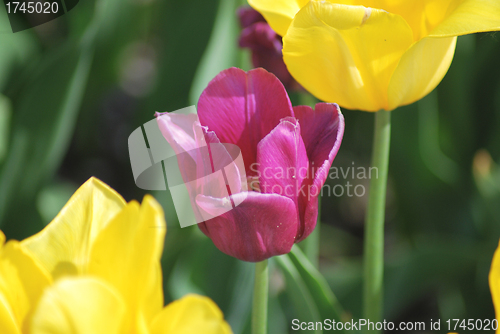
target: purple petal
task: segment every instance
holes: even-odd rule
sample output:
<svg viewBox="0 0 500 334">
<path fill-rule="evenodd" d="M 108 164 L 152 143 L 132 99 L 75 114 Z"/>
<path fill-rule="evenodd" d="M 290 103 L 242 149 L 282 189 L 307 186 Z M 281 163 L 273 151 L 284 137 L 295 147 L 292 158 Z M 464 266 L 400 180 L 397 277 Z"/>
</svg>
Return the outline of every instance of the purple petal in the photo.
<svg viewBox="0 0 500 334">
<path fill-rule="evenodd" d="M 246 73 L 242 70 L 235 68 L 231 68 L 223 71 L 211 81 L 200 97 L 198 104 L 198 114 L 201 124 L 215 132 L 222 143 L 230 143 L 238 145 L 242 151 L 247 175 L 251 175 L 250 167 L 256 160 L 256 149 L 259 142 L 278 125 L 282 118 L 294 115 L 291 104 L 285 89 L 279 80 L 272 74 L 262 69 L 255 69 Z"/>
<path fill-rule="evenodd" d="M 252 49 L 252 51 L 257 51 L 266 52 L 274 58 L 279 58 L 283 63 L 282 54 L 282 44 L 281 39 L 271 27 L 265 22 L 258 22 L 244 29 L 241 34 L 239 40 L 239 47 L 247 47 Z"/>
<path fill-rule="evenodd" d="M 163 135 L 174 149 L 182 179 L 175 182 L 185 184 L 189 193 L 191 204 L 198 223 L 204 220 L 196 204 L 196 196 L 203 195 L 221 198 L 233 193 L 245 191 L 247 186 L 243 163 L 238 155 L 240 151 L 236 145 L 228 144 L 221 144 L 215 133 L 201 126 L 196 115 L 183 115 L 172 113 L 156 114 L 159 127 Z M 177 185 L 169 183 L 169 187 Z"/>
<path fill-rule="evenodd" d="M 344 131 L 344 118 L 337 104 L 325 103 L 317 103 L 314 110 L 307 106 L 300 106 L 294 107 L 294 112 L 301 126 L 301 134 L 310 163 L 310 177 L 305 182 L 311 191 L 306 194 L 306 197 L 303 196 L 300 202 L 303 207 L 305 226 L 304 233 L 298 236 L 298 242 L 307 237 L 313 230 L 316 224 L 317 216 L 317 199 L 322 187 L 325 182 L 332 163 L 340 147 Z"/>
<path fill-rule="evenodd" d="M 264 18 L 259 12 L 254 9 L 250 7 L 244 6 L 238 8 L 237 13 L 241 27 L 245 28 L 257 22 L 266 22 Z"/>
<path fill-rule="evenodd" d="M 211 238 L 218 249 L 227 254 L 244 261 L 257 262 L 273 256 L 289 253 L 294 243 L 298 224 L 295 204 L 289 198 L 273 194 L 263 194 L 249 191 L 247 195 L 242 193 L 231 196 L 235 202 L 241 196 L 247 196 L 239 206 L 220 216 L 199 224 L 200 229 Z M 208 211 L 212 205 L 214 210 L 221 206 L 222 199 L 207 198 L 197 201 Z"/>
<path fill-rule="evenodd" d="M 184 152 L 188 152 L 197 148 L 197 147 L 193 125 L 199 120 L 196 114 L 189 114 L 185 115 L 172 113 L 156 113 L 155 116 L 160 130 L 165 138 L 169 143 L 177 154 Z"/>
<path fill-rule="evenodd" d="M 299 212 L 302 207 L 298 203 L 301 191 L 305 191 L 302 187 L 303 181 L 307 176 L 309 164 L 304 144 L 300 134 L 301 132 L 298 121 L 294 118 L 289 117 L 282 120 L 278 126 L 259 143 L 257 150 L 257 166 L 261 192 L 266 193 L 273 193 L 290 198 L 296 204 L 298 217 L 303 217 L 303 212 Z M 302 235 L 302 231 L 304 224 L 302 220 L 297 234 Z"/>
<path fill-rule="evenodd" d="M 299 89 L 300 85 L 293 78 L 289 72 L 283 60 L 282 51 L 283 46 L 281 37 L 265 22 L 257 22 L 247 27 L 241 32 L 239 40 L 239 46 L 243 48 L 251 48 L 252 63 L 254 67 L 261 67 L 271 72 L 276 75 L 286 88 L 295 90 Z"/>
<path fill-rule="evenodd" d="M 184 166 L 180 169 L 185 183 L 189 180 L 195 180 L 197 177 L 197 166 L 196 162 L 198 158 L 196 152 L 199 146 L 195 133 L 201 131 L 201 129 L 197 115 L 193 114 L 184 115 L 172 113 L 158 113 L 155 115 L 160 130 L 164 137 L 174 150 L 177 155 L 179 166 Z"/>
<path fill-rule="evenodd" d="M 282 44 L 281 37 L 277 35 L 267 23 L 263 22 L 258 22 L 246 28 L 242 31 L 239 40 L 239 46 L 243 48 L 250 48 L 251 50 L 252 63 L 254 67 L 261 67 L 269 71 L 277 76 L 284 86 L 290 89 L 297 89 L 299 86 L 290 74 L 283 60 L 282 53 Z"/>
<path fill-rule="evenodd" d="M 213 131 L 203 128 L 204 133 L 209 150 L 209 154 L 211 162 L 212 172 L 222 171 L 224 178 L 229 194 L 234 194 L 243 191 L 247 191 L 247 183 L 245 169 L 242 159 L 242 154 L 239 148 L 233 144 L 221 143 L 217 136 Z M 219 192 L 209 192 L 216 195 Z M 205 191 L 201 193 L 207 195 Z"/>
</svg>

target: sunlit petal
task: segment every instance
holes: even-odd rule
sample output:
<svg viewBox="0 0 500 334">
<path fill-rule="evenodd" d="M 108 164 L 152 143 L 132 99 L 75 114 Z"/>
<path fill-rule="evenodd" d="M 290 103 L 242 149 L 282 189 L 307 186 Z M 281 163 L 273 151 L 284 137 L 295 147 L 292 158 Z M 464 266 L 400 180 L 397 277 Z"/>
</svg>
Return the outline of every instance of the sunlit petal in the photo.
<svg viewBox="0 0 500 334">
<path fill-rule="evenodd" d="M 159 312 L 163 305 L 161 272 L 160 267 L 160 261 L 166 229 L 162 207 L 150 196 L 146 196 L 141 206 L 135 201 L 130 202 L 117 216 L 113 218 L 97 237 L 90 253 L 89 274 L 97 276 L 116 288 L 130 307 L 127 318 L 139 327 L 143 326 L 152 320 L 153 316 Z"/>
<path fill-rule="evenodd" d="M 85 272 L 91 245 L 110 219 L 116 215 L 125 204 L 123 198 L 111 188 L 97 179 L 92 178 L 79 188 L 53 221 L 39 233 L 22 241 L 22 245 L 31 252 L 36 259 L 55 277 L 70 275 Z"/>
<path fill-rule="evenodd" d="M 496 0 L 453 0 L 454 6 L 443 21 L 428 35 L 432 37 L 442 37 L 457 36 L 479 32 L 492 31 L 500 30 L 500 1 Z"/>
<path fill-rule="evenodd" d="M 0 321 L 8 328 L 10 324 L 14 324 L 20 329 L 24 328 L 26 319 L 32 311 L 43 291 L 51 282 L 48 274 L 27 251 L 23 249 L 17 241 L 9 241 L 0 252 Z M 13 321 L 7 321 L 9 317 Z"/>
<path fill-rule="evenodd" d="M 449 37 L 445 38 L 425 38 L 414 44 L 402 57 L 391 79 L 388 90 L 389 105 L 388 110 L 392 110 L 399 106 L 412 103 L 420 99 L 429 93 L 438 85 L 445 75 L 452 61 L 456 44 L 457 37 Z"/>
<path fill-rule="evenodd" d="M 173 302 L 166 306 L 160 314 L 155 319 L 151 328 L 151 334 L 231 334 L 232 332 L 228 324 L 224 321 L 222 312 L 213 301 L 206 297 L 195 295 L 187 295 L 181 299 Z"/>
<path fill-rule="evenodd" d="M 360 6 L 339 5 L 323 1 L 312 1 L 297 13 L 284 39 L 284 59 L 292 76 L 316 97 L 327 102 L 335 102 L 346 108 L 374 111 L 389 108 L 387 93 L 390 79 L 401 57 L 413 42 L 412 30 L 401 16 L 376 9 L 371 9 Z"/>
<path fill-rule="evenodd" d="M 262 14 L 273 30 L 277 32 L 281 37 L 285 35 L 290 24 L 295 15 L 309 0 L 248 0 L 248 2 L 251 6 Z"/>
<path fill-rule="evenodd" d="M 117 334 L 122 332 L 124 315 L 126 307 L 123 301 L 113 288 L 94 278 L 79 278 L 75 279 L 62 279 L 45 291 L 34 314 L 30 334 Z"/>
<path fill-rule="evenodd" d="M 494 306 L 495 307 L 496 319 L 500 319 L 500 244 L 494 254 L 489 275 L 489 284 Z"/>
</svg>

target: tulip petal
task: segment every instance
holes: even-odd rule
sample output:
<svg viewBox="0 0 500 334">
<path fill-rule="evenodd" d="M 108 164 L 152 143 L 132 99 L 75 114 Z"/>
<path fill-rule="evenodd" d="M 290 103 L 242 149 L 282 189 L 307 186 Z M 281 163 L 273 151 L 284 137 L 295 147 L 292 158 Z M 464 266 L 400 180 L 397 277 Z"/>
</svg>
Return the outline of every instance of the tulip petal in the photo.
<svg viewBox="0 0 500 334">
<path fill-rule="evenodd" d="M 500 30 L 500 1 L 496 0 L 454 0 L 450 8 L 450 12 L 436 28 L 430 32 L 429 37 L 448 37 L 488 31 L 496 31 Z"/>
<path fill-rule="evenodd" d="M 239 46 L 245 48 L 251 48 L 252 63 L 254 67 L 261 67 L 276 75 L 286 88 L 295 89 L 297 84 L 288 71 L 284 62 L 283 63 L 282 48 L 282 40 L 270 26 L 265 22 L 258 22 L 242 30 L 239 40 Z"/>
<path fill-rule="evenodd" d="M 246 73 L 240 69 L 232 68 L 223 71 L 214 78 L 203 92 L 198 103 L 198 114 L 201 124 L 208 127 L 212 131 L 216 133 L 221 142 L 235 144 L 242 149 L 247 176 L 250 172 L 250 167 L 256 160 L 256 148 L 261 139 L 274 129 L 279 123 L 281 119 L 293 115 L 292 107 L 286 91 L 280 81 L 272 74 L 263 69 L 255 69 Z"/>
<path fill-rule="evenodd" d="M 408 24 L 411 28 L 413 32 L 414 41 L 417 41 L 427 35 L 446 18 L 447 14 L 455 8 L 461 0 L 429 0 L 407 1 L 381 0 L 328 0 L 331 2 L 348 5 L 358 5 L 385 10 L 386 11 L 401 16 Z"/>
<path fill-rule="evenodd" d="M 237 8 L 237 15 L 239 19 L 240 25 L 243 29 L 257 22 L 266 22 L 263 16 L 258 12 L 252 8 L 244 6 Z"/>
<path fill-rule="evenodd" d="M 303 140 L 302 141 L 300 126 L 295 118 L 286 118 L 281 121 L 279 125 L 260 142 L 257 148 L 257 162 L 260 185 L 260 190 L 264 193 L 273 193 L 290 198 L 295 204 L 297 208 L 297 213 L 300 218 L 301 222 L 296 234 L 300 236 L 303 232 L 304 222 L 302 219 L 304 206 L 299 205 L 298 200 L 301 195 L 307 193 L 308 189 L 303 187 L 303 180 L 308 177 L 309 162 Z"/>
<path fill-rule="evenodd" d="M 207 128 L 201 126 L 196 115 L 178 115 L 174 113 L 165 113 L 157 115 L 157 121 L 163 135 L 177 153 L 176 158 L 182 180 L 178 180 L 174 177 L 169 177 L 169 162 L 167 162 L 166 168 L 170 190 L 179 185 L 184 184 L 187 189 L 196 221 L 201 222 L 205 220 L 198 209 L 195 199 L 198 194 L 216 197 L 223 197 L 228 195 L 227 184 L 233 194 L 246 189 L 247 185 L 244 166 L 240 149 L 234 144 L 221 143 L 216 134 Z"/>
<path fill-rule="evenodd" d="M 80 278 L 76 279 L 62 279 L 45 291 L 40 301 L 33 317 L 30 333 L 35 334 L 116 334 L 121 333 L 125 311 L 125 305 L 119 295 L 109 286 L 95 278 Z"/>
<path fill-rule="evenodd" d="M 151 334 L 192 334 L 196 333 L 211 334 L 232 334 L 230 326 L 224 321 L 223 314 L 215 303 L 209 298 L 197 295 L 188 295 L 180 299 L 173 302 L 166 306 L 158 315 L 153 322 L 151 328 Z"/>
<path fill-rule="evenodd" d="M 50 279 L 48 274 L 26 250 L 16 241 L 9 241 L 0 251 L 0 323 L 2 328 L 10 328 L 9 332 L 16 333 L 15 329 L 20 332 L 26 324 L 25 320 L 28 318 L 41 295 L 43 291 L 50 283 Z"/>
<path fill-rule="evenodd" d="M 198 122 L 198 115 L 192 114 L 183 115 L 185 114 L 167 113 L 158 113 L 155 115 L 160 130 L 165 138 L 169 143 L 177 154 L 184 152 L 192 153 L 198 148 L 195 137 L 195 133 L 197 129 L 194 124 Z"/>
<path fill-rule="evenodd" d="M 24 247 L 29 250 L 41 265 L 56 278 L 60 276 L 85 272 L 90 248 L 97 236 L 111 218 L 117 214 L 125 204 L 123 198 L 107 185 L 95 178 L 91 178 L 79 188 L 52 222 L 39 233 L 21 242 Z"/>
<path fill-rule="evenodd" d="M 412 103 L 422 98 L 432 91 L 441 81 L 447 72 L 452 61 L 456 44 L 457 37 L 448 37 L 446 38 L 425 38 L 412 45 L 406 53 L 402 57 L 391 79 L 388 90 L 389 104 L 389 110 L 395 109 L 396 107 Z"/>
<path fill-rule="evenodd" d="M 304 187 L 308 189 L 305 195 L 300 196 L 299 203 L 302 207 L 304 228 L 301 234 L 299 234 L 296 242 L 303 240 L 314 230 L 316 224 L 318 211 L 318 196 L 325 181 L 328 176 L 329 170 L 336 156 L 341 144 L 345 128 L 344 118 L 337 104 L 321 103 L 317 103 L 314 110 L 307 106 L 300 106 L 294 107 L 294 112 L 301 126 L 301 134 L 306 150 L 310 162 L 308 176 L 304 183 Z"/>
<path fill-rule="evenodd" d="M 320 99 L 329 102 L 335 102 L 346 108 L 373 111 L 388 109 L 387 90 L 391 76 L 397 65 L 400 58 L 413 42 L 412 30 L 401 16 L 389 13 L 382 10 L 362 7 L 334 4 L 324 1 L 311 1 L 297 13 L 284 39 L 284 60 L 292 76 L 311 93 Z"/>
<path fill-rule="evenodd" d="M 230 190 L 232 193 L 236 193 L 247 190 L 246 173 L 245 175 L 244 165 L 238 157 L 243 154 L 237 145 L 221 143 L 215 132 L 204 129 L 204 133 L 207 143 L 210 147 L 210 158 L 213 170 L 216 171 L 224 170 L 225 184 L 230 186 Z M 207 194 L 206 192 L 202 192 L 203 194 Z M 212 194 L 216 194 L 213 191 Z M 220 192 L 218 198 L 221 194 Z"/>
<path fill-rule="evenodd" d="M 11 308 L 10 304 L 1 291 L 0 293 L 0 325 L 2 329 L 2 334 L 21 334 L 21 330 Z"/>
<path fill-rule="evenodd" d="M 295 15 L 309 0 L 248 0 L 249 5 L 262 14 L 271 27 L 281 36 L 285 36 L 287 30 Z"/>
<path fill-rule="evenodd" d="M 500 319 L 500 243 L 494 254 L 489 275 L 489 284 L 496 315 L 496 319 Z"/>
<path fill-rule="evenodd" d="M 211 169 L 209 156 L 208 156 L 203 129 L 199 123 L 198 116 L 194 114 L 157 113 L 156 117 L 159 128 L 163 136 L 171 146 L 175 152 L 178 165 L 183 167 L 179 169 L 184 182 L 189 182 L 197 179 L 207 174 L 207 171 Z M 169 186 L 173 186 L 171 183 Z"/>
<path fill-rule="evenodd" d="M 151 196 L 146 195 L 141 206 L 135 201 L 128 203 L 120 213 L 113 218 L 97 237 L 91 251 L 88 270 L 89 274 L 97 276 L 116 288 L 127 304 L 131 306 L 127 319 L 132 322 L 132 326 L 142 327 L 149 323 L 152 319 L 161 309 L 163 305 L 160 261 L 166 229 L 162 208 Z"/>
<path fill-rule="evenodd" d="M 230 196 L 234 203 L 242 202 L 240 205 L 220 216 L 199 224 L 201 230 L 210 237 L 218 249 L 227 254 L 244 261 L 257 262 L 273 256 L 289 253 L 294 243 L 298 227 L 297 209 L 293 201 L 289 198 L 275 194 L 263 194 L 251 191 L 247 193 L 241 193 Z M 210 211 L 209 205 L 217 209 L 223 199 L 204 197 L 204 210 Z"/>
</svg>

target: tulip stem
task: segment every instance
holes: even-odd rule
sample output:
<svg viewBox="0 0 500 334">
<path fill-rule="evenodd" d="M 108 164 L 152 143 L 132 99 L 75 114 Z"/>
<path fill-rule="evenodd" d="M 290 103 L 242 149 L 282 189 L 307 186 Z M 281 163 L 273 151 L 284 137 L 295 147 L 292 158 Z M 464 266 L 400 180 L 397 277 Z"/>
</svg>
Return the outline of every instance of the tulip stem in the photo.
<svg viewBox="0 0 500 334">
<path fill-rule="evenodd" d="M 260 262 L 256 263 L 255 270 L 255 278 L 253 298 L 252 321 L 252 334 L 267 334 L 267 324 L 268 302 L 269 278 L 268 263 L 267 259 Z"/>
<path fill-rule="evenodd" d="M 364 318 L 374 322 L 382 321 L 383 309 L 383 283 L 384 261 L 384 227 L 386 195 L 388 168 L 389 162 L 390 140 L 391 124 L 390 111 L 380 110 L 375 115 L 375 126 L 372 157 L 372 167 L 376 172 L 371 175 L 368 204 L 365 220 L 364 261 Z M 378 333 L 381 331 L 373 330 L 368 333 Z"/>
</svg>

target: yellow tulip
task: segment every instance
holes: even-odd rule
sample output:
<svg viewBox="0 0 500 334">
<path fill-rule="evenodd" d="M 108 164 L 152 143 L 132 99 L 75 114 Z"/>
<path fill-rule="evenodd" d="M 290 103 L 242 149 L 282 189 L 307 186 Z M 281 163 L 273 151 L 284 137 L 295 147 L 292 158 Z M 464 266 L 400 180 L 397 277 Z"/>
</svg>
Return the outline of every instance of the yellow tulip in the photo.
<svg viewBox="0 0 500 334">
<path fill-rule="evenodd" d="M 18 242 L 13 240 L 4 245 L 5 239 L 4 235 L 0 230 L 0 333 L 4 334 L 14 334 L 27 333 L 29 328 L 27 320 L 33 312 L 38 300 L 42 294 L 43 290 L 51 284 L 51 279 L 48 274 Z"/>
<path fill-rule="evenodd" d="M 115 191 L 93 177 L 78 189 L 56 218 L 41 232 L 21 242 L 11 241 L 0 248 L 0 333 L 7 334 L 27 333 L 36 334 L 112 334 L 116 333 L 173 334 L 203 333 L 216 334 L 230 334 L 231 330 L 218 307 L 207 297 L 189 295 L 164 307 L 160 261 L 166 227 L 161 206 L 150 196 L 146 196 L 141 205 L 134 201 L 127 203 Z M 5 236 L 0 233 L 0 245 L 4 244 Z"/>
<path fill-rule="evenodd" d="M 446 74 L 453 58 L 457 36 L 479 32 L 500 30 L 500 0 L 325 0 L 249 0 L 250 5 L 263 14 L 272 28 L 284 37 L 283 57 L 289 71 L 300 84 L 321 100 L 338 103 L 342 107 L 369 111 L 388 110 L 417 101 L 433 90 Z"/>
<path fill-rule="evenodd" d="M 495 310 L 497 320 L 500 321 L 500 243 L 499 246 L 496 250 L 494 254 L 489 275 L 489 281 L 490 289 Z M 500 328 L 495 332 L 500 333 Z"/>
</svg>

